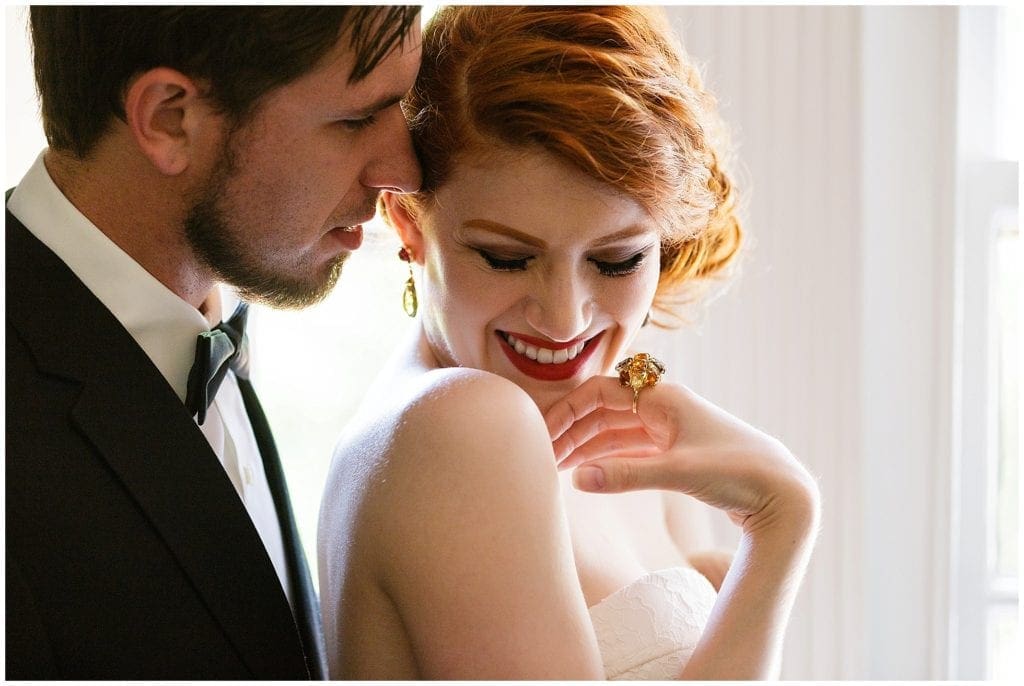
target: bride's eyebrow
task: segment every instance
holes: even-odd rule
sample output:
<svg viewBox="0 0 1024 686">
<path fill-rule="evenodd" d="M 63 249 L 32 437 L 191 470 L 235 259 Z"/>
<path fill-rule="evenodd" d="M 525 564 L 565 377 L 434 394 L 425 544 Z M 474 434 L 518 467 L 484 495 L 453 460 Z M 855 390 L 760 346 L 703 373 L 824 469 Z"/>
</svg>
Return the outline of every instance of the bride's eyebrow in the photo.
<svg viewBox="0 0 1024 686">
<path fill-rule="evenodd" d="M 462 222 L 462 228 L 476 229 L 505 236 L 540 249 L 548 249 L 548 244 L 541 239 L 504 224 L 484 219 L 470 219 Z M 650 229 L 642 225 L 632 225 L 620 230 L 602 237 L 594 242 L 591 247 L 598 248 L 640 236 L 650 234 Z"/>
<path fill-rule="evenodd" d="M 506 236 L 540 249 L 546 249 L 549 245 L 544 241 L 536 237 L 511 227 L 500 223 L 482 219 L 470 219 L 462 222 L 462 227 L 481 230 Z"/>
<path fill-rule="evenodd" d="M 600 247 L 632 238 L 646 235 L 650 233 L 650 229 L 641 225 L 632 225 L 621 230 L 602 237 L 593 243 L 593 247 Z"/>
</svg>

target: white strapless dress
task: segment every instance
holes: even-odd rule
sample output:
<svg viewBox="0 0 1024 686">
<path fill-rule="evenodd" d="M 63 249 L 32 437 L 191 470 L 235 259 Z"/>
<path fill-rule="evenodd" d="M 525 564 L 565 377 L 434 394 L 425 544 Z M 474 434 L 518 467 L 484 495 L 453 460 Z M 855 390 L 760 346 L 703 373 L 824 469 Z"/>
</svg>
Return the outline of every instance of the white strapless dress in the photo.
<svg viewBox="0 0 1024 686">
<path fill-rule="evenodd" d="M 607 678 L 617 680 L 669 680 L 678 678 L 683 668 L 690 658 L 704 629 L 716 598 L 715 590 L 705 577 L 692 568 L 677 567 L 649 573 L 615 592 L 588 609 L 597 637 Z"/>
</svg>

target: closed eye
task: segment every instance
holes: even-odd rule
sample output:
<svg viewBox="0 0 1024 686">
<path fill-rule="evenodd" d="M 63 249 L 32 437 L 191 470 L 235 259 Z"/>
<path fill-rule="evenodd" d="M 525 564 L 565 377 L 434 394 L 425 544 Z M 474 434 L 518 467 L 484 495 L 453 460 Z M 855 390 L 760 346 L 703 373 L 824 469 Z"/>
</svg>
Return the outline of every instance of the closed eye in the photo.
<svg viewBox="0 0 1024 686">
<path fill-rule="evenodd" d="M 344 127 L 352 131 L 356 131 L 364 129 L 370 126 L 376 122 L 376 114 L 372 114 L 365 117 L 357 119 L 347 119 L 340 122 Z"/>
<path fill-rule="evenodd" d="M 489 267 L 497 271 L 524 271 L 528 263 L 534 257 L 512 258 L 504 258 L 500 257 L 481 249 L 476 250 L 486 262 Z"/>
<path fill-rule="evenodd" d="M 615 262 L 604 261 L 593 258 L 588 258 L 598 269 L 601 274 L 607 276 L 616 277 L 625 276 L 634 273 L 639 269 L 647 254 L 646 250 L 634 255 L 626 260 Z"/>
</svg>

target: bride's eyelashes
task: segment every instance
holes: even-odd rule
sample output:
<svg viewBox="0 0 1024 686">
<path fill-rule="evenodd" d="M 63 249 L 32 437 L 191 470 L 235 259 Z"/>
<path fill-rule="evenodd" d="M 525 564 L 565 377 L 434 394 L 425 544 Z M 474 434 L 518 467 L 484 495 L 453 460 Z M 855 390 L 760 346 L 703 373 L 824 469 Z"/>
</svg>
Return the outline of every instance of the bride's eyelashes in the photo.
<svg viewBox="0 0 1024 686">
<path fill-rule="evenodd" d="M 649 247 L 625 259 L 619 261 L 588 258 L 588 261 L 595 265 L 600 273 L 605 276 L 614 277 L 626 276 L 638 272 L 646 257 Z M 535 256 L 513 257 L 504 257 L 480 248 L 473 248 L 481 256 L 490 268 L 496 271 L 524 271 L 531 260 L 535 260 Z"/>
<path fill-rule="evenodd" d="M 648 254 L 646 249 L 622 261 L 604 261 L 593 258 L 588 258 L 598 269 L 600 273 L 606 276 L 617 277 L 625 276 L 637 272 Z"/>
<path fill-rule="evenodd" d="M 475 248 L 476 252 L 480 255 L 491 268 L 498 271 L 521 271 L 525 269 L 529 261 L 536 258 L 530 256 L 515 258 L 506 258 L 500 257 L 483 249 Z"/>
</svg>

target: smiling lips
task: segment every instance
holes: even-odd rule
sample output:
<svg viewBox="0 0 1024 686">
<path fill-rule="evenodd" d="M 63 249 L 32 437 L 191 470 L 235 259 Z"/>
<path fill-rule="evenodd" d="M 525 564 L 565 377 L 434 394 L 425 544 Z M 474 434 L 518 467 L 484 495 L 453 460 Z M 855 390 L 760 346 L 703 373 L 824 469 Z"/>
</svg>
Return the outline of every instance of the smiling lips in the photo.
<svg viewBox="0 0 1024 686">
<path fill-rule="evenodd" d="M 596 349 L 596 343 L 604 333 L 602 332 L 588 340 L 580 339 L 563 343 L 545 341 L 521 334 L 515 334 L 499 331 L 497 333 L 502 349 L 515 367 L 525 374 L 536 379 L 553 381 L 569 379 L 575 375 Z"/>
</svg>

